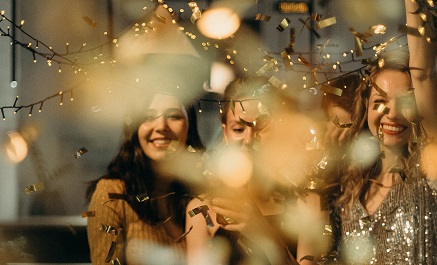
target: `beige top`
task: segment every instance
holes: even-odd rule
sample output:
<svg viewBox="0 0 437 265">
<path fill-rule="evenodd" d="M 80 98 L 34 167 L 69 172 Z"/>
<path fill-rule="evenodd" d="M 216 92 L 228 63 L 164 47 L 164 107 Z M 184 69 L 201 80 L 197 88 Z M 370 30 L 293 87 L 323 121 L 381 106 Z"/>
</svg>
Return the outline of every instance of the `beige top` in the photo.
<svg viewBox="0 0 437 265">
<path fill-rule="evenodd" d="M 186 244 L 184 239 L 178 242 L 166 232 L 165 227 L 161 225 L 154 226 L 146 223 L 140 219 L 136 213 L 125 200 L 109 200 L 108 193 L 117 193 L 124 194 L 126 191 L 123 180 L 111 179 L 101 179 L 98 183 L 89 206 L 89 211 L 95 211 L 95 216 L 88 218 L 87 230 L 92 264 L 107 264 L 113 262 L 117 259 L 123 264 L 182 264 L 186 263 Z"/>
</svg>

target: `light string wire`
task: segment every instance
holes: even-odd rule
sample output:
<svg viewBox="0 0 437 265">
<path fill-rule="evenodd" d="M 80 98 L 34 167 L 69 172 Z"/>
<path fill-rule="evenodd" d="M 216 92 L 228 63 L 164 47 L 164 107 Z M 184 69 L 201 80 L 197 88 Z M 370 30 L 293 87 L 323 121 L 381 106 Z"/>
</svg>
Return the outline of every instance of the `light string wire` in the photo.
<svg viewBox="0 0 437 265">
<path fill-rule="evenodd" d="M 310 52 L 295 52 L 292 54 L 288 54 L 291 62 L 291 57 L 299 56 L 296 63 L 293 63 L 293 66 L 298 66 L 304 68 L 303 70 L 295 69 L 286 71 L 289 72 L 304 73 L 303 80 L 308 74 L 312 74 L 316 77 L 320 74 L 325 77 L 325 81 L 319 83 L 316 78 L 315 85 L 320 85 L 328 83 L 347 75 L 358 72 L 362 76 L 361 70 L 367 66 L 361 66 L 352 70 L 344 71 L 341 67 L 341 65 L 360 62 L 364 63 L 364 60 L 358 60 L 354 53 L 354 49 L 346 52 L 335 52 L 327 53 L 321 57 L 325 58 L 319 65 L 306 65 L 300 62 L 299 58 L 303 55 L 316 54 L 322 55 L 322 52 L 330 45 L 317 45 L 316 51 Z M 48 45 L 27 33 L 23 28 L 23 22 L 19 25 L 14 24 L 12 21 L 5 16 L 4 11 L 0 11 L 1 21 L 6 20 L 35 42 L 42 45 L 52 52 L 50 53 L 45 53 L 35 50 L 32 46 L 27 43 L 21 42 L 17 40 L 10 34 L 9 29 L 6 31 L 0 27 L 1 36 L 5 36 L 11 38 L 14 44 L 17 44 L 33 53 L 43 57 L 48 60 L 56 62 L 60 64 L 65 64 L 77 67 L 87 65 L 85 64 L 79 64 L 76 57 L 74 61 L 66 57 L 67 55 L 78 54 L 93 51 L 97 49 L 101 49 L 107 45 L 117 43 L 117 38 L 111 39 L 105 43 L 89 49 L 83 49 L 84 45 L 77 51 L 73 52 L 68 52 L 68 42 L 67 45 L 67 52 L 63 54 L 56 52 Z M 21 109 L 26 108 L 30 108 L 29 116 L 31 116 L 34 106 L 39 105 L 40 113 L 44 102 L 53 98 L 60 97 L 61 99 L 60 106 L 63 102 L 63 96 L 66 92 L 71 94 L 71 100 L 73 100 L 73 88 L 71 88 L 46 97 L 46 98 L 30 104 L 18 106 L 15 104 L 18 98 L 17 96 L 14 105 L 0 107 L 3 120 L 5 120 L 4 109 L 15 109 L 14 113 L 17 113 Z M 338 61 L 334 63 L 330 62 L 326 63 L 323 61 L 327 60 L 326 54 L 336 55 L 341 55 L 346 58 L 349 53 L 351 55 L 351 59 L 346 61 Z M 282 54 L 279 52 L 263 51 L 265 54 L 275 56 Z M 381 43 L 370 47 L 361 47 L 365 50 L 370 50 L 385 43 Z M 404 36 L 407 34 L 402 34 L 401 36 L 395 37 L 395 41 L 399 46 L 403 46 L 398 41 L 399 38 Z M 328 74 L 337 74 L 342 73 L 334 78 L 328 78 Z M 327 68 L 329 67 L 334 67 L 334 71 L 330 70 L 326 70 L 322 71 L 322 68 Z M 282 67 L 278 62 L 281 59 L 276 60 L 277 66 Z M 210 100 L 200 99 L 200 101 L 212 101 Z M 302 89 L 308 89 L 306 84 Z M 53 59 L 58 56 L 60 60 Z"/>
</svg>

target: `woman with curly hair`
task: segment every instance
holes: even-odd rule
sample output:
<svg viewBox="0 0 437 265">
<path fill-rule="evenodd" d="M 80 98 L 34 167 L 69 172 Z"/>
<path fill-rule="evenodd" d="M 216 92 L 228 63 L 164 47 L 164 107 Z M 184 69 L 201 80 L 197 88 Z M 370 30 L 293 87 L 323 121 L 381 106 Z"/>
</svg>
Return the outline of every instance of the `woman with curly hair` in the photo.
<svg viewBox="0 0 437 265">
<path fill-rule="evenodd" d="M 419 37 L 409 34 L 408 39 L 410 55 L 404 50 L 389 51 L 378 55 L 374 63 L 368 70 L 369 74 L 366 81 L 356 91 L 354 110 L 351 131 L 352 149 L 347 166 L 340 179 L 341 194 L 337 201 L 336 209 L 339 237 L 338 248 L 342 264 L 437 264 L 437 194 L 436 175 L 424 162 L 426 157 L 424 150 L 433 144 L 431 136 L 435 136 L 436 113 L 435 106 L 435 44 L 427 42 L 424 36 Z M 421 26 L 420 17 L 413 12 L 419 8 L 416 3 L 406 0 L 407 20 L 408 26 L 414 28 Z M 372 150 L 376 152 L 374 157 L 366 156 Z"/>
</svg>

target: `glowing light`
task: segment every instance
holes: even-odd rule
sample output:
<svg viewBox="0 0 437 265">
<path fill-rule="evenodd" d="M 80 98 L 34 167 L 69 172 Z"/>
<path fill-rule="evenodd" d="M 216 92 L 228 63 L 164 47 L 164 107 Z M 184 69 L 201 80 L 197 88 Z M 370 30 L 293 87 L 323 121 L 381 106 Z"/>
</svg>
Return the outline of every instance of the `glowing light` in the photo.
<svg viewBox="0 0 437 265">
<path fill-rule="evenodd" d="M 15 131 L 13 131 L 8 133 L 8 137 L 9 137 L 8 141 L 6 141 L 5 146 L 6 153 L 8 157 L 12 162 L 17 163 L 21 162 L 27 155 L 28 151 L 28 146 L 21 134 Z"/>
<path fill-rule="evenodd" d="M 213 92 L 220 93 L 224 93 L 224 91 L 229 82 L 235 78 L 235 76 L 234 72 L 230 66 L 226 64 L 217 62 L 214 62 L 211 67 L 211 74 L 210 87 L 209 87 Z"/>
<path fill-rule="evenodd" d="M 239 16 L 232 9 L 224 7 L 213 8 L 202 13 L 202 17 L 197 21 L 197 26 L 199 30 L 204 36 L 215 39 L 219 39 L 219 40 L 228 38 L 236 32 L 240 26 L 241 22 Z"/>
<path fill-rule="evenodd" d="M 219 176 L 223 183 L 229 187 L 236 188 L 240 187 L 246 184 L 250 179 L 252 174 L 252 170 L 253 164 L 248 154 L 236 148 L 231 148 L 223 152 L 218 162 Z"/>
</svg>

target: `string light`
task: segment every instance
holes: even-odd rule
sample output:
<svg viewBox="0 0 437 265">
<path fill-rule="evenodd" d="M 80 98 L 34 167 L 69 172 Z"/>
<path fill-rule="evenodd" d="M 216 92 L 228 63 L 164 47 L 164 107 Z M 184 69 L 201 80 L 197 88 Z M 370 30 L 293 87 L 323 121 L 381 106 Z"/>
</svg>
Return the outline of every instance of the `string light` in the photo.
<svg viewBox="0 0 437 265">
<path fill-rule="evenodd" d="M 18 100 L 19 96 L 16 96 L 13 106 L 14 107 L 16 107 L 16 104 Z"/>
<path fill-rule="evenodd" d="M 60 91 L 59 93 L 60 97 L 60 101 L 59 105 L 61 105 L 62 107 L 63 103 L 63 91 Z"/>
<path fill-rule="evenodd" d="M 34 105 L 31 105 L 30 110 L 28 115 L 29 117 L 32 116 L 33 106 Z"/>
<path fill-rule="evenodd" d="M 42 109 L 44 101 L 41 101 L 40 106 L 38 112 L 42 113 L 40 112 L 42 112 Z"/>
<path fill-rule="evenodd" d="M 1 108 L 1 111 L 3 120 L 7 120 L 6 119 L 3 108 Z"/>
</svg>

